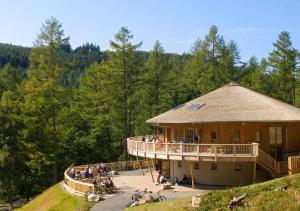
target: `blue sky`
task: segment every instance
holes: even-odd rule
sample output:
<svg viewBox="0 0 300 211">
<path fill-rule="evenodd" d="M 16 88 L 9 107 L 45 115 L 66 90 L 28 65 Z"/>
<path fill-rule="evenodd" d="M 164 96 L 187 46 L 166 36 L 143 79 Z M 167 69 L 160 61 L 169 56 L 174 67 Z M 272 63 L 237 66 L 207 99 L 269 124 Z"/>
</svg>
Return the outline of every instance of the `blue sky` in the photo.
<svg viewBox="0 0 300 211">
<path fill-rule="evenodd" d="M 221 33 L 227 41 L 234 40 L 239 46 L 243 61 L 254 55 L 259 58 L 266 57 L 273 48 L 272 44 L 277 38 L 279 32 L 285 30 L 289 31 L 295 48 L 300 49 L 300 1 L 294 0 L 250 0 L 213 0 L 159 0 L 105 0 L 88 0 L 84 1 L 74 0 L 25 0 L 2 0 L 0 6 L 0 18 L 1 22 L 0 33 L 0 42 L 31 46 L 42 24 L 47 17 L 54 16 L 61 21 L 66 35 L 70 36 L 70 42 L 73 48 L 86 42 L 92 42 L 100 45 L 101 50 L 109 49 L 109 40 L 113 39 L 115 34 L 121 26 L 127 26 L 133 33 L 136 42 L 143 41 L 142 50 L 150 50 L 157 39 L 165 46 L 166 52 L 175 52 L 179 53 L 188 52 L 197 38 L 202 39 L 212 24 L 217 25 Z"/>
</svg>

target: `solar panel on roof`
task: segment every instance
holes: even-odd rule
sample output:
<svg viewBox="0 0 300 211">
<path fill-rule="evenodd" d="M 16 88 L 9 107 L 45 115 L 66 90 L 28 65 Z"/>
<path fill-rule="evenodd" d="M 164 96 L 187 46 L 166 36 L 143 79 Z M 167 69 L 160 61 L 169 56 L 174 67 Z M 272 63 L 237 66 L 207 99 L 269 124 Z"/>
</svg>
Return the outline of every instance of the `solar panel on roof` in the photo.
<svg viewBox="0 0 300 211">
<path fill-rule="evenodd" d="M 194 110 L 199 109 L 206 104 L 203 104 L 205 103 L 201 104 L 193 104 L 188 107 L 187 110 Z"/>
</svg>

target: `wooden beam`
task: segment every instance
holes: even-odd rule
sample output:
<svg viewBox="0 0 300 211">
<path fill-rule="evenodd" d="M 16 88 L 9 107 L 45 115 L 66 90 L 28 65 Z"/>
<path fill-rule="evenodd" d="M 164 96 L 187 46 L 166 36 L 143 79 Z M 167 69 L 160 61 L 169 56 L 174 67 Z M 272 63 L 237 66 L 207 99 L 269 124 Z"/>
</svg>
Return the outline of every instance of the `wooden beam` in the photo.
<svg viewBox="0 0 300 211">
<path fill-rule="evenodd" d="M 138 164 L 143 176 L 144 176 L 144 173 L 140 163 L 139 160 L 138 156 L 136 156 L 136 157 Z"/>
<path fill-rule="evenodd" d="M 149 159 L 147 159 L 148 168 L 149 168 L 151 175 L 153 183 L 155 183 L 152 171 L 149 161 Z"/>
<path fill-rule="evenodd" d="M 194 177 L 193 173 L 192 162 L 189 162 L 190 171 L 192 183 L 192 188 L 195 189 Z"/>
<path fill-rule="evenodd" d="M 254 161 L 253 164 L 253 185 L 255 183 L 256 179 L 256 161 Z"/>
</svg>

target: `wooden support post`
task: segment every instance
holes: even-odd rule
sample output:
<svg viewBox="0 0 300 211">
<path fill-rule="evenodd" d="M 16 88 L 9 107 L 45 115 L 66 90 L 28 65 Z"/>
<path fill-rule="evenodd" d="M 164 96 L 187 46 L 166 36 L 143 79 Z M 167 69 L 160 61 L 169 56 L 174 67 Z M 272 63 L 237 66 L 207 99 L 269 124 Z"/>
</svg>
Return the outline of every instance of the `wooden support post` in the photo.
<svg viewBox="0 0 300 211">
<path fill-rule="evenodd" d="M 192 183 L 192 188 L 195 189 L 194 177 L 193 173 L 193 169 L 192 166 L 193 168 L 192 163 L 190 160 L 189 162 L 190 171 Z"/>
<path fill-rule="evenodd" d="M 255 183 L 256 179 L 256 160 L 254 160 L 253 165 L 253 185 Z"/>
<path fill-rule="evenodd" d="M 138 156 L 136 156 L 136 157 L 138 164 L 143 176 L 144 176 L 144 173 L 140 163 L 139 160 Z"/>
<path fill-rule="evenodd" d="M 155 171 L 156 170 L 155 167 L 153 159 L 151 157 L 152 167 Z"/>
<path fill-rule="evenodd" d="M 288 173 L 290 177 L 291 177 L 293 173 L 292 170 L 292 157 L 289 156 L 288 159 Z"/>
<path fill-rule="evenodd" d="M 148 158 L 147 160 L 148 168 L 149 168 L 151 175 L 153 183 L 155 183 L 152 171 Z"/>
</svg>

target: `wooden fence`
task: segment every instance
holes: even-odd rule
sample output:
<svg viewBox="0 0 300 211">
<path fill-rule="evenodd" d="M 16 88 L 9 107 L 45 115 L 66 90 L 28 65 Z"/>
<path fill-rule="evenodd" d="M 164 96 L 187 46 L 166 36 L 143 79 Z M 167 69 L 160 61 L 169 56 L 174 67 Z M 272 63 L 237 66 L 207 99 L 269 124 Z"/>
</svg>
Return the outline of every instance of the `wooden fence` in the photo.
<svg viewBox="0 0 300 211">
<path fill-rule="evenodd" d="M 289 156 L 288 159 L 288 169 L 289 175 L 296 174 L 294 173 L 299 173 L 300 171 L 300 156 Z"/>
<path fill-rule="evenodd" d="M 79 171 L 83 171 L 89 166 L 87 165 L 84 165 L 80 166 L 73 166 L 68 168 L 64 173 L 64 180 L 65 186 L 68 191 L 82 195 L 84 195 L 86 191 L 93 190 L 94 186 L 92 183 L 95 180 L 86 178 L 85 179 L 77 180 L 74 179 L 69 176 L 70 171 L 73 167 L 75 170 L 75 172 Z M 135 170 L 139 169 L 139 165 L 137 161 L 127 161 L 123 162 L 105 163 L 105 164 L 107 171 L 113 171 L 111 170 L 118 171 L 122 171 Z M 140 164 L 142 168 L 146 168 L 148 167 L 147 162 L 147 160 L 139 160 Z M 92 168 L 94 176 L 95 175 L 97 175 L 96 168 L 97 164 L 92 164 L 90 165 Z"/>
</svg>

